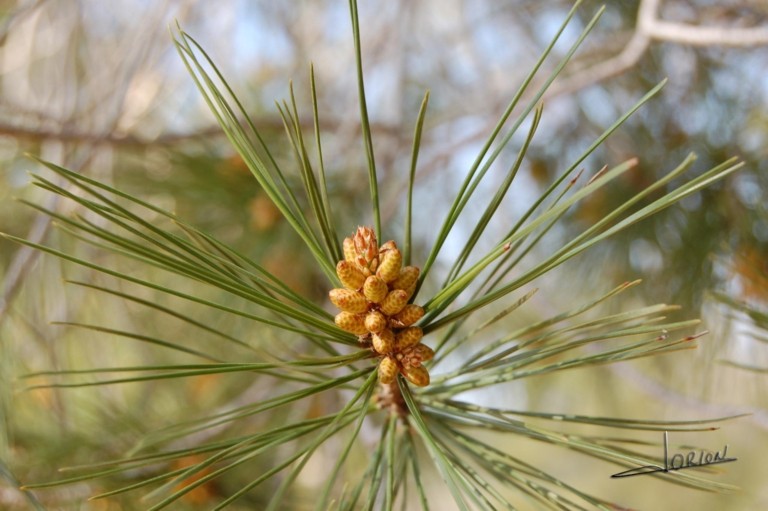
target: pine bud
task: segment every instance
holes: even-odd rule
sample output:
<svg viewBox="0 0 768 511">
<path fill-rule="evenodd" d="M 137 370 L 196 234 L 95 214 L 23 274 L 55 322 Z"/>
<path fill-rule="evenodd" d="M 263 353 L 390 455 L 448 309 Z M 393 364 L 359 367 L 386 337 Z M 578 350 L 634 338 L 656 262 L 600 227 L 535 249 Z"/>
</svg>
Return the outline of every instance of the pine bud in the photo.
<svg viewBox="0 0 768 511">
<path fill-rule="evenodd" d="M 430 381 L 430 377 L 428 372 L 426 368 L 422 366 L 415 367 L 409 366 L 403 366 L 402 371 L 403 374 L 408 381 L 417 386 L 422 387 L 427 386 Z"/>
<path fill-rule="evenodd" d="M 396 347 L 397 351 L 403 351 L 419 343 L 423 336 L 423 332 L 421 328 L 412 326 L 399 331 L 396 335 Z"/>
<path fill-rule="evenodd" d="M 405 290 L 392 290 L 380 302 L 380 310 L 386 315 L 391 316 L 397 314 L 404 308 L 407 303 L 409 298 Z"/>
<path fill-rule="evenodd" d="M 342 311 L 334 318 L 337 326 L 345 331 L 359 336 L 364 347 L 369 345 L 379 359 L 378 374 L 379 381 L 386 386 L 394 382 L 399 371 L 412 385 L 425 386 L 430 382 L 429 372 L 421 365 L 434 357 L 434 351 L 420 342 L 423 336 L 422 328 L 414 326 L 426 313 L 421 306 L 409 303 L 417 288 L 420 270 L 413 266 L 402 267 L 403 257 L 395 242 L 389 240 L 380 247 L 373 228 L 360 226 L 353 235 L 343 240 L 344 259 L 337 264 L 336 273 L 344 288 L 334 289 L 329 292 L 330 301 Z"/>
<path fill-rule="evenodd" d="M 358 290 L 362 287 L 366 277 L 361 269 L 356 263 L 344 260 L 339 262 L 336 268 L 336 272 L 343 286 L 348 289 L 354 290 Z"/>
<path fill-rule="evenodd" d="M 386 354 L 392 352 L 395 347 L 395 337 L 392 331 L 388 329 L 384 329 L 380 333 L 372 335 L 372 343 L 374 350 L 380 354 Z"/>
<path fill-rule="evenodd" d="M 414 304 L 407 304 L 402 310 L 391 318 L 390 323 L 397 328 L 404 328 L 412 325 L 424 316 L 425 311 L 421 306 Z"/>
<path fill-rule="evenodd" d="M 357 253 L 357 262 L 363 266 L 374 272 L 378 264 L 378 246 L 375 232 L 370 227 L 358 227 L 353 239 L 355 249 Z"/>
<path fill-rule="evenodd" d="M 363 292 L 366 298 L 372 302 L 377 303 L 381 302 L 387 296 L 388 288 L 385 282 L 377 276 L 373 275 L 365 280 L 363 287 Z"/>
<path fill-rule="evenodd" d="M 378 368 L 378 373 L 379 381 L 383 384 L 388 384 L 394 382 L 395 379 L 398 372 L 398 367 L 396 361 L 388 356 L 381 359 Z"/>
<path fill-rule="evenodd" d="M 368 331 L 372 333 L 379 333 L 387 327 L 387 319 L 381 312 L 377 311 L 370 311 L 366 316 L 365 321 L 365 325 Z"/>
<path fill-rule="evenodd" d="M 364 335 L 369 332 L 365 326 L 365 315 L 361 314 L 355 314 L 342 311 L 335 318 L 335 324 L 343 330 L 356 335 Z"/>
</svg>

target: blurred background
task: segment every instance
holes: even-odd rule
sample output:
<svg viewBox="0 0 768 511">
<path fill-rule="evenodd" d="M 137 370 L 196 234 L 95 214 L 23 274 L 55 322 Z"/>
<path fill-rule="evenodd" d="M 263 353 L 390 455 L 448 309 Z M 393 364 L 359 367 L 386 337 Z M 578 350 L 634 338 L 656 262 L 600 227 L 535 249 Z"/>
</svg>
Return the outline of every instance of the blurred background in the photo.
<svg viewBox="0 0 768 511">
<path fill-rule="evenodd" d="M 768 207 L 768 1 L 648 0 L 609 2 L 599 24 L 545 98 L 543 120 L 518 180 L 493 225 L 501 231 L 602 132 L 660 80 L 670 78 L 664 90 L 584 162 L 586 174 L 637 156 L 641 165 L 609 191 L 593 197 L 561 222 L 550 244 L 569 239 L 671 169 L 693 150 L 699 157 L 690 176 L 735 155 L 747 162 L 743 170 L 589 251 L 535 285 L 541 289 L 527 314 L 545 317 L 637 277 L 645 281 L 615 307 L 662 302 L 681 305 L 680 318 L 702 317 L 709 334 L 695 351 L 638 363 L 579 371 L 548 379 L 525 396 L 531 410 L 673 420 L 752 414 L 723 424 L 719 431 L 678 440 L 717 449 L 726 443 L 738 459 L 712 477 L 743 487 L 741 492 L 725 495 L 699 493 L 649 478 L 610 480 L 614 467 L 598 463 L 585 470 L 577 456 L 532 448 L 530 459 L 585 490 L 640 509 L 768 509 L 768 490 L 763 483 L 768 454 L 768 374 L 741 365 L 768 367 Z M 324 280 L 303 263 L 310 259 L 219 130 L 172 45 L 168 27 L 177 22 L 207 49 L 279 157 L 292 156 L 274 102 L 287 98 L 292 79 L 303 123 L 311 130 L 309 62 L 315 65 L 324 154 L 340 234 L 370 221 L 364 151 L 361 141 L 348 4 L 340 1 L 32 0 L 0 2 L 0 231 L 81 253 L 94 251 L 52 230 L 50 218 L 15 200 L 22 199 L 68 214 L 73 207 L 30 185 L 29 173 L 40 171 L 27 152 L 114 185 L 169 210 L 248 254 L 300 291 L 324 301 Z M 427 88 L 431 93 L 418 169 L 416 239 L 424 255 L 458 185 L 501 113 L 571 7 L 568 1 L 445 0 L 376 2 L 360 0 L 363 60 L 386 225 L 401 225 L 416 112 Z M 40 370 L 155 362 L 167 356 L 148 346 L 116 342 L 103 334 L 70 330 L 52 322 L 89 318 L 103 325 L 139 325 L 151 331 L 173 328 L 119 300 L 64 283 L 65 279 L 104 284 L 104 278 L 0 239 L 0 475 L 0 509 L 26 509 L 28 504 L 11 483 L 57 479 L 56 467 L 120 457 L 144 427 L 172 423 L 245 392 L 246 381 L 196 381 L 146 387 L 19 392 L 21 374 Z M 136 495 L 84 504 L 99 483 L 86 482 L 38 492 L 45 509 L 142 509 Z M 586 0 L 554 53 L 560 56 L 602 4 Z M 207 509 L 221 489 L 210 485 L 183 502 L 188 509 Z M 442 262 L 449 268 L 451 248 L 482 212 L 479 201 L 449 242 Z M 565 388 L 579 388 L 579 402 L 568 397 Z M 514 151 L 499 164 L 498 183 Z M 488 247 L 496 243 L 493 230 L 482 239 Z M 151 271 L 135 268 L 146 279 Z"/>
</svg>

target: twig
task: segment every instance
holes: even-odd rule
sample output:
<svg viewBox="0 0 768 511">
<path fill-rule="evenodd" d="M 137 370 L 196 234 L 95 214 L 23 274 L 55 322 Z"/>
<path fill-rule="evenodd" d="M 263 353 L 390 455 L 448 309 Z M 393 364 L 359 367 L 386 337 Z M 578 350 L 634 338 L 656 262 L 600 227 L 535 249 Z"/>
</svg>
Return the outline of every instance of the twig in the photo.
<svg viewBox="0 0 768 511">
<path fill-rule="evenodd" d="M 0 135 L 9 135 L 19 139 L 37 140 L 56 140 L 62 142 L 83 142 L 98 145 L 110 145 L 126 147 L 161 146 L 167 146 L 181 144 L 191 140 L 207 139 L 211 137 L 224 136 L 220 126 L 210 126 L 194 131 L 178 133 L 171 133 L 153 138 L 144 138 L 133 135 L 123 135 L 112 132 L 106 135 L 100 133 L 81 131 L 50 130 L 39 128 L 32 128 L 0 123 Z M 253 121 L 257 129 L 283 131 L 282 121 L 276 118 L 264 118 Z M 398 127 L 387 123 L 372 123 L 371 128 L 375 131 L 392 136 L 398 135 Z M 337 131 L 342 121 L 325 121 L 322 126 L 329 131 Z M 300 119 L 300 123 L 306 130 L 312 127 L 311 118 Z"/>
<path fill-rule="evenodd" d="M 638 24 L 638 29 L 652 39 L 662 41 L 695 46 L 713 46 L 746 47 L 759 46 L 768 44 L 768 27 L 735 28 L 717 27 L 708 27 L 664 21 L 658 18 L 657 13 L 661 0 L 642 0 L 640 7 L 640 12 L 647 11 L 645 20 L 639 15 Z"/>
<path fill-rule="evenodd" d="M 641 0 L 638 9 L 636 27 L 633 35 L 619 54 L 575 74 L 551 88 L 547 96 L 549 98 L 577 91 L 622 73 L 633 67 L 643 56 L 650 46 L 652 40 L 701 47 L 721 46 L 728 47 L 750 47 L 768 45 L 768 26 L 747 28 L 706 27 L 682 23 L 670 22 L 659 19 L 658 14 L 661 0 Z"/>
</svg>

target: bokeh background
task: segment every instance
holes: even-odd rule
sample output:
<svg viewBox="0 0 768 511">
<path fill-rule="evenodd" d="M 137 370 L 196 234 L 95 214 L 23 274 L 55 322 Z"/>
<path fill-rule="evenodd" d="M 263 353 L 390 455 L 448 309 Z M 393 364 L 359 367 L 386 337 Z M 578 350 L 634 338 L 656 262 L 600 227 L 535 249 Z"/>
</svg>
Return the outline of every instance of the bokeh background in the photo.
<svg viewBox="0 0 768 511">
<path fill-rule="evenodd" d="M 647 477 L 611 481 L 612 467 L 536 445 L 520 447 L 530 459 L 582 489 L 640 509 L 768 509 L 764 476 L 768 460 L 768 374 L 735 366 L 727 361 L 768 367 L 765 314 L 768 291 L 768 1 L 645 0 L 609 2 L 600 23 L 546 97 L 542 124 L 514 189 L 493 225 L 501 230 L 608 126 L 661 79 L 670 79 L 662 94 L 642 109 L 583 164 L 588 174 L 636 155 L 640 167 L 612 189 L 590 199 L 560 224 L 551 243 L 567 239 L 670 170 L 691 150 L 699 155 L 693 174 L 735 155 L 747 163 L 741 171 L 584 254 L 542 281 L 527 314 L 542 318 L 636 277 L 645 281 L 614 307 L 661 302 L 681 305 L 680 318 L 702 317 L 708 334 L 696 350 L 656 360 L 576 371 L 532 386 L 519 398 L 529 409 L 672 420 L 752 414 L 723 424 L 720 430 L 678 440 L 715 449 L 725 445 L 738 459 L 711 477 L 743 487 L 741 492 L 723 495 L 695 492 Z M 16 200 L 24 199 L 69 214 L 73 207 L 30 185 L 29 172 L 39 172 L 28 153 L 112 184 L 168 209 L 245 252 L 304 293 L 324 300 L 324 280 L 307 264 L 310 259 L 224 138 L 176 53 L 167 27 L 177 22 L 207 49 L 278 155 L 291 157 L 274 101 L 286 98 L 290 79 L 310 129 L 309 62 L 315 66 L 324 151 L 340 233 L 369 220 L 365 158 L 360 133 L 348 4 L 340 1 L 34 0 L 0 2 L 0 231 L 91 255 L 91 250 L 53 230 L 50 219 Z M 17 510 L 29 505 L 11 483 L 57 479 L 56 467 L 120 457 L 144 431 L 253 394 L 246 381 L 216 379 L 78 390 L 21 392 L 20 375 L 37 370 L 152 363 L 170 356 L 150 346 L 116 341 L 105 334 L 72 330 L 52 323 L 88 319 L 99 324 L 185 335 L 183 327 L 161 323 L 129 304 L 64 282 L 73 279 L 103 285 L 102 277 L 0 239 L 0 509 Z M 423 253 L 472 160 L 522 80 L 570 8 L 569 1 L 427 0 L 359 1 L 367 91 L 383 199 L 384 225 L 401 224 L 415 116 L 426 89 L 431 93 L 418 171 L 416 239 Z M 142 510 L 137 494 L 87 504 L 84 499 L 99 490 L 99 482 L 84 482 L 37 493 L 47 509 Z M 180 506 L 205 510 L 221 491 L 238 486 L 237 474 L 229 480 L 203 487 Z M 571 42 L 601 4 L 586 0 L 564 38 Z M 473 224 L 472 208 L 444 254 Z M 135 272 L 150 279 L 153 272 L 136 265 Z M 492 231 L 482 241 L 492 246 Z"/>
</svg>

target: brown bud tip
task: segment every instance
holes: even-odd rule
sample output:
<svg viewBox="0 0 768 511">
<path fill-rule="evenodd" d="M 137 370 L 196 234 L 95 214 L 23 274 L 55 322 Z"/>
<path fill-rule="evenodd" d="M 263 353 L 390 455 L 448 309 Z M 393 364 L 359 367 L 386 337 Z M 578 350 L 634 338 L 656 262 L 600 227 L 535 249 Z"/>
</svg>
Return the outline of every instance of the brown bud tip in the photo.
<svg viewBox="0 0 768 511">
<path fill-rule="evenodd" d="M 364 227 L 360 226 L 357 230 L 353 238 L 355 250 L 356 250 L 358 263 L 374 271 L 378 262 L 378 245 L 374 230 L 369 227 Z"/>
<path fill-rule="evenodd" d="M 346 289 L 332 289 L 329 293 L 329 298 L 334 305 L 343 311 L 355 314 L 358 314 L 366 312 L 368 308 L 368 302 L 364 296 L 357 291 Z"/>
</svg>

